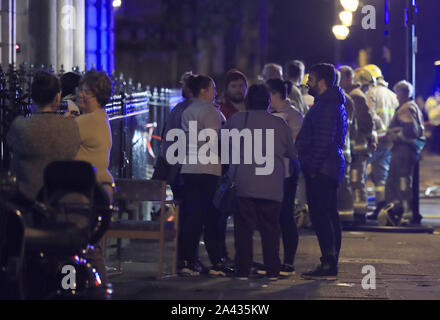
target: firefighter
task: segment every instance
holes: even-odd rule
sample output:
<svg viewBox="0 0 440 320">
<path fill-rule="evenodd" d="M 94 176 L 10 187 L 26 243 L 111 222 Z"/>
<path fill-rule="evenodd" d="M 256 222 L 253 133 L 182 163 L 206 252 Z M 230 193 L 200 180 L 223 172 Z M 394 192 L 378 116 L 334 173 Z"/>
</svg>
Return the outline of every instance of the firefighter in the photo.
<svg viewBox="0 0 440 320">
<path fill-rule="evenodd" d="M 351 147 L 351 134 L 354 117 L 354 102 L 348 91 L 343 88 L 341 84 L 342 76 L 340 70 L 336 70 L 336 85 L 341 87 L 346 99 L 345 108 L 347 116 L 347 133 L 345 139 L 345 144 L 343 152 L 346 163 L 344 176 L 338 189 L 338 210 L 341 223 L 351 223 L 354 221 L 353 198 L 350 175 L 350 167 L 352 162 Z"/>
<path fill-rule="evenodd" d="M 431 132 L 430 151 L 437 154 L 440 154 L 440 86 L 435 89 L 434 95 L 429 97 L 425 103 L 425 107 L 431 127 Z"/>
<path fill-rule="evenodd" d="M 363 223 L 367 212 L 368 202 L 366 184 L 366 176 L 367 162 L 375 148 L 377 144 L 374 128 L 373 115 L 367 104 L 367 99 L 364 92 L 367 92 L 370 87 L 374 83 L 372 77 L 363 71 L 357 70 L 356 75 L 352 68 L 348 66 L 340 66 L 341 78 L 341 86 L 345 92 L 348 92 L 354 104 L 353 119 L 350 128 L 350 144 L 351 154 L 350 177 L 353 199 L 354 223 Z"/>
<path fill-rule="evenodd" d="M 374 120 L 378 139 L 377 149 L 369 160 L 371 167 L 371 179 L 375 186 L 375 196 L 376 208 L 373 214 L 367 217 L 371 219 L 377 219 L 378 212 L 385 204 L 385 185 L 390 166 L 391 156 L 391 152 L 385 138 L 386 133 L 395 111 L 399 104 L 395 93 L 388 88 L 388 84 L 385 80 L 380 69 L 374 65 L 366 65 L 363 69 L 371 75 L 376 85 L 370 87 L 366 94 L 368 106 L 375 116 Z"/>
<path fill-rule="evenodd" d="M 404 80 L 397 83 L 394 87 L 399 102 L 399 106 L 391 121 L 385 138 L 391 142 L 391 163 L 389 173 L 386 181 L 385 198 L 387 206 L 381 212 L 379 221 L 384 216 L 391 220 L 391 224 L 399 224 L 399 220 L 402 216 L 409 218 L 412 214 L 412 184 L 413 170 L 416 163 L 425 144 L 423 116 L 419 108 L 412 98 L 413 94 L 413 86 L 408 82 Z M 413 217 L 413 223 L 420 223 L 421 217 Z"/>
</svg>

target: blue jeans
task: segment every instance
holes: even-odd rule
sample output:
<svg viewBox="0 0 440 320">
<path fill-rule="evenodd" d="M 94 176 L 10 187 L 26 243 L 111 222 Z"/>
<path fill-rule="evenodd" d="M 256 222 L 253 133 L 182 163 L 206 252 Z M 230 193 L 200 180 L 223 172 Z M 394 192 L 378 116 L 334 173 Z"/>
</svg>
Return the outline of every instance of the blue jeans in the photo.
<svg viewBox="0 0 440 320">
<path fill-rule="evenodd" d="M 371 165 L 371 178 L 373 182 L 376 186 L 379 185 L 385 185 L 390 167 L 391 157 L 391 151 L 388 149 L 380 149 L 375 151 L 369 161 Z"/>
<path fill-rule="evenodd" d="M 375 185 L 384 185 L 387 180 L 388 175 L 388 171 L 390 171 L 391 155 L 391 150 L 387 149 L 380 149 L 375 151 L 369 161 L 371 165 L 371 179 Z"/>
</svg>

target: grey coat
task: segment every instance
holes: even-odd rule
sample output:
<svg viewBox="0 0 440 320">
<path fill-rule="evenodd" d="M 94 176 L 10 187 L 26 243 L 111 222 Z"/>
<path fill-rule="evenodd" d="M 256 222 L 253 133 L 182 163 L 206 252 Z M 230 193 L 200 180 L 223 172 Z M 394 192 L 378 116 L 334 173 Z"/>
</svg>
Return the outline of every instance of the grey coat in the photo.
<svg viewBox="0 0 440 320">
<path fill-rule="evenodd" d="M 12 161 L 11 168 L 12 172 L 17 178 L 19 189 L 24 195 L 30 199 L 35 199 L 43 184 L 43 173 L 47 165 L 54 161 L 65 160 L 73 160 L 79 149 L 81 141 L 78 126 L 74 120 L 54 113 L 38 113 L 28 118 L 18 117 L 12 124 L 7 136 L 7 141 L 12 153 Z"/>
<path fill-rule="evenodd" d="M 248 114 L 248 118 L 246 128 L 250 129 L 252 133 L 251 153 L 252 159 L 251 164 L 245 164 L 244 157 L 243 142 L 240 149 L 241 157 L 240 164 L 230 166 L 229 174 L 232 179 L 234 170 L 236 170 L 235 182 L 238 197 L 272 200 L 282 202 L 283 196 L 283 186 L 285 175 L 285 169 L 284 156 L 293 160 L 297 159 L 297 155 L 293 140 L 291 131 L 284 120 L 271 114 L 264 110 L 249 110 L 251 111 L 237 113 L 230 118 L 223 129 L 235 129 L 242 130 L 244 126 L 246 114 Z M 273 170 L 269 174 L 261 175 L 257 174 L 257 168 L 265 167 L 265 164 L 257 164 L 254 154 L 257 141 L 255 141 L 256 134 L 256 129 L 262 130 L 262 155 L 267 155 L 267 147 L 273 147 L 273 159 L 268 160 L 273 162 Z M 266 135 L 268 128 L 273 130 L 273 141 L 266 141 Z"/>
</svg>

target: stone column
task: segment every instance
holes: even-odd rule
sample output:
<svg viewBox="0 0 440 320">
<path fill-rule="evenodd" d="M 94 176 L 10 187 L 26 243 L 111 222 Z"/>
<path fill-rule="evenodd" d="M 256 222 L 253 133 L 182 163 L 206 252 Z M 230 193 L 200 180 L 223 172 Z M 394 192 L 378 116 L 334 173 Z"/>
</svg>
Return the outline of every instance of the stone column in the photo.
<svg viewBox="0 0 440 320">
<path fill-rule="evenodd" d="M 57 5 L 57 65 L 57 70 L 61 70 L 61 65 L 63 65 L 65 70 L 68 71 L 72 70 L 73 65 L 74 53 L 74 32 L 77 26 L 77 14 L 76 9 L 73 5 L 72 0 L 58 0 Z"/>
<path fill-rule="evenodd" d="M 76 10 L 76 17 L 77 21 L 76 28 L 74 31 L 74 48 L 73 65 L 74 67 L 79 66 L 81 70 L 85 70 L 85 52 L 86 48 L 85 43 L 85 0 L 73 0 L 73 4 Z"/>
<path fill-rule="evenodd" d="M 57 66 L 57 0 L 42 0 L 34 1 L 29 1 L 29 32 L 30 60 L 29 62 L 39 66 L 43 64 L 46 66 L 52 65 Z"/>
<path fill-rule="evenodd" d="M 1 0 L 0 3 L 1 8 L 0 9 L 1 14 L 0 15 L 1 20 L 0 24 L 1 36 L 1 48 L 0 52 L 1 56 L 1 63 L 6 72 L 8 64 L 14 64 L 16 61 L 16 51 L 15 47 L 16 43 L 16 0 Z"/>
<path fill-rule="evenodd" d="M 29 64 L 30 62 L 30 48 L 29 25 L 29 0 L 19 0 L 16 4 L 16 43 L 21 45 L 21 50 L 16 56 L 16 65 L 18 66 L 25 62 Z"/>
</svg>

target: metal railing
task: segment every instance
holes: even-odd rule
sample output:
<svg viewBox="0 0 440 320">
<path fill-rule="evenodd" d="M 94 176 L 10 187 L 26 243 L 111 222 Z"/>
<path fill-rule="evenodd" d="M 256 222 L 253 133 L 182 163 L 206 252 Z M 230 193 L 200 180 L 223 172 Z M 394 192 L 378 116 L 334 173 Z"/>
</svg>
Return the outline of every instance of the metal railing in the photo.
<svg viewBox="0 0 440 320">
<path fill-rule="evenodd" d="M 114 71 L 111 76 L 113 88 L 113 94 L 105 109 L 109 117 L 112 131 L 113 146 L 110 159 L 110 170 L 116 178 L 143 178 L 151 175 L 160 144 L 160 136 L 170 110 L 182 99 L 180 89 L 144 87 L 139 83 L 135 85 L 132 79 L 126 79 L 122 73 L 117 76 Z M 14 119 L 18 116 L 26 117 L 32 115 L 32 82 L 36 73 L 41 70 L 48 71 L 60 77 L 66 72 L 62 66 L 57 73 L 52 66 L 47 67 L 22 64 L 18 68 L 12 65 L 8 66 L 7 73 L 0 65 L 0 167 L 8 169 L 10 165 L 10 155 L 6 143 L 7 133 Z M 81 75 L 86 74 L 77 67 L 71 71 Z M 60 113 L 66 110 L 60 105 Z"/>
</svg>

